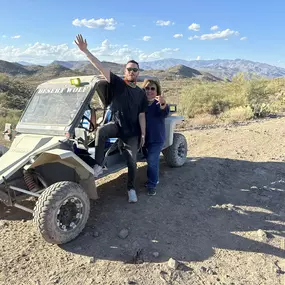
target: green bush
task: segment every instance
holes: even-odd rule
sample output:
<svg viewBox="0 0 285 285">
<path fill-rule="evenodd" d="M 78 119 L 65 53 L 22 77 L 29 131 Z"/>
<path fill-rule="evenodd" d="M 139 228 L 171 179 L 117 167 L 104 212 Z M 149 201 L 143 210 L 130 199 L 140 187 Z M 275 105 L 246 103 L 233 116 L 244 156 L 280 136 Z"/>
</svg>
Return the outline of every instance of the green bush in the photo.
<svg viewBox="0 0 285 285">
<path fill-rule="evenodd" d="M 218 114 L 222 112 L 227 108 L 229 108 L 229 102 L 222 91 L 225 83 L 207 82 L 202 83 L 198 82 L 194 82 L 189 86 L 182 88 L 182 93 L 180 105 L 180 108 L 183 114 L 190 118 L 198 114 L 208 113 L 209 114 Z"/>
<path fill-rule="evenodd" d="M 15 127 L 21 115 L 21 111 L 19 110 L 14 110 L 1 108 L 0 111 L 0 133 L 2 133 L 4 131 L 5 123 L 11 123 L 13 128 Z"/>
<path fill-rule="evenodd" d="M 236 107 L 229 110 L 223 113 L 220 117 L 221 120 L 225 122 L 235 123 L 236 122 L 245 121 L 253 118 L 254 116 L 252 109 L 248 105 L 247 107 L 243 107 L 239 106 L 241 107 Z"/>
<path fill-rule="evenodd" d="M 0 74 L 0 92 L 1 106 L 8 109 L 14 109 L 23 110 L 32 94 L 34 88 L 33 87 L 26 84 L 24 80 L 20 81 L 6 75 Z"/>
<path fill-rule="evenodd" d="M 184 116 L 191 118 L 195 117 L 197 115 L 206 113 L 217 116 L 227 112 L 232 109 L 235 109 L 236 114 L 239 113 L 238 117 L 240 116 L 249 119 L 254 116 L 257 117 L 264 117 L 271 113 L 281 112 L 285 107 L 285 79 L 268 79 L 256 77 L 251 77 L 250 81 L 247 74 L 240 73 L 233 77 L 231 82 L 227 82 L 223 81 L 219 82 L 192 82 L 187 86 L 182 88 L 180 105 L 179 108 Z M 236 109 L 236 108 L 242 107 L 244 109 Z M 248 112 L 250 108 L 252 112 Z"/>
</svg>

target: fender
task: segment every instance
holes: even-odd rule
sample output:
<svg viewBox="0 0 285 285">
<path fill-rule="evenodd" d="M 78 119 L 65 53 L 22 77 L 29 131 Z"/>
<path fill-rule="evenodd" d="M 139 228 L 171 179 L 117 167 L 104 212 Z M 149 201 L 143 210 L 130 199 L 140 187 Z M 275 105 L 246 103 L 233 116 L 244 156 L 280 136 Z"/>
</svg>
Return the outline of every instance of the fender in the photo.
<svg viewBox="0 0 285 285">
<path fill-rule="evenodd" d="M 59 149 L 53 149 L 43 152 L 36 160 L 36 161 L 24 168 L 26 169 L 33 168 L 38 166 L 50 163 L 61 163 L 69 167 L 74 169 L 78 175 L 80 179 L 79 183 L 85 190 L 90 199 L 98 199 L 98 195 L 95 183 L 94 176 L 94 172 L 92 168 L 71 151 L 67 150 Z"/>
<path fill-rule="evenodd" d="M 165 119 L 165 125 L 166 137 L 163 148 L 164 149 L 172 145 L 173 143 L 173 135 L 176 125 L 184 121 L 184 117 L 180 116 L 170 116 Z"/>
</svg>

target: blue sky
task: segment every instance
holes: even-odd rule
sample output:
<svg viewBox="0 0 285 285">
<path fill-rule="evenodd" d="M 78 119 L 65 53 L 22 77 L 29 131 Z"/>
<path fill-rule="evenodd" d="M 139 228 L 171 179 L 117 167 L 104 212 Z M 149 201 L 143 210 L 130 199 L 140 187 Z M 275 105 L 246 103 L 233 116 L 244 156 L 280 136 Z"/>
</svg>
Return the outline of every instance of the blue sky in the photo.
<svg viewBox="0 0 285 285">
<path fill-rule="evenodd" d="M 10 61 L 24 61 L 36 63 L 48 63 L 54 60 L 81 60 L 86 59 L 73 43 L 76 34 L 80 33 L 87 38 L 89 49 L 101 60 L 107 60 L 123 63 L 128 59 L 133 58 L 139 61 L 148 61 L 166 58 L 176 58 L 189 60 L 196 59 L 234 59 L 239 58 L 262 62 L 285 67 L 285 35 L 284 31 L 285 23 L 285 1 L 278 0 L 270 1 L 244 0 L 236 1 L 206 0 L 194 1 L 190 0 L 160 1 L 120 1 L 110 0 L 106 1 L 28 0 L 1 0 L 0 35 L 0 59 Z"/>
</svg>

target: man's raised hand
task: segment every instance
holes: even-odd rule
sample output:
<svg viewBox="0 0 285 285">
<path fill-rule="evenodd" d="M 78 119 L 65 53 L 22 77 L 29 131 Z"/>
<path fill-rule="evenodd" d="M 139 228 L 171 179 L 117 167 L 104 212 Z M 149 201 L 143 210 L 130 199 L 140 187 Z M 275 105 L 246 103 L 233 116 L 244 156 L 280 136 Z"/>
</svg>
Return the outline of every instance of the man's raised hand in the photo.
<svg viewBox="0 0 285 285">
<path fill-rule="evenodd" d="M 83 50 L 83 52 L 87 50 L 87 42 L 85 38 L 84 40 L 81 34 L 79 34 L 76 36 L 76 40 L 74 41 L 75 43 L 82 52 Z"/>
</svg>

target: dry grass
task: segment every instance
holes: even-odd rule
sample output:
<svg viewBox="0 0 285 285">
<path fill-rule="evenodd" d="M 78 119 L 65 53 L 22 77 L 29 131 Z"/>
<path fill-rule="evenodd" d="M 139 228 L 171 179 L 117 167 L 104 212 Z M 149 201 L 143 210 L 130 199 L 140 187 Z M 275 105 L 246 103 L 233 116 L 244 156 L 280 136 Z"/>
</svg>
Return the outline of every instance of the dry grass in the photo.
<svg viewBox="0 0 285 285">
<path fill-rule="evenodd" d="M 198 126 L 203 126 L 216 124 L 220 122 L 218 118 L 216 116 L 208 114 L 200 114 L 202 115 L 198 115 L 193 118 L 188 119 L 186 122 L 187 125 Z"/>
<path fill-rule="evenodd" d="M 221 114 L 219 120 L 226 123 L 233 123 L 237 122 L 246 121 L 252 119 L 254 116 L 252 109 L 248 106 L 249 107 L 238 107 L 230 109 Z"/>
</svg>

